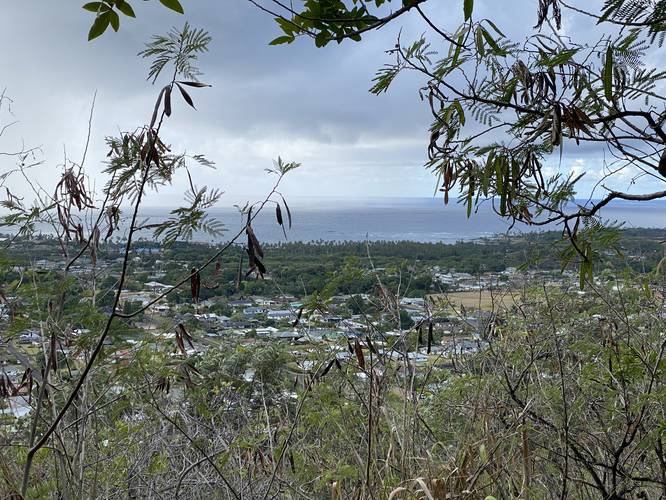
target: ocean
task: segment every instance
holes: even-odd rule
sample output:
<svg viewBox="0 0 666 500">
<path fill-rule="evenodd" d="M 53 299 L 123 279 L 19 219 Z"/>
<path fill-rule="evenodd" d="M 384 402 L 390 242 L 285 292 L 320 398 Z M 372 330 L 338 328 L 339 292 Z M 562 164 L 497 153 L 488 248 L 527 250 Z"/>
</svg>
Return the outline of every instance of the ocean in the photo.
<svg viewBox="0 0 666 500">
<path fill-rule="evenodd" d="M 483 205 L 468 219 L 465 206 L 452 201 L 446 207 L 440 198 L 401 198 L 356 201 L 324 199 L 291 201 L 292 227 L 286 230 L 286 238 L 276 221 L 275 206 L 270 204 L 258 215 L 253 224 L 254 230 L 260 241 L 274 243 L 285 241 L 407 241 L 452 243 L 463 240 L 467 241 L 504 234 L 510 229 L 508 223 L 495 214 L 489 204 Z M 666 228 L 666 201 L 638 202 L 617 201 L 602 209 L 601 216 L 606 220 L 623 223 L 626 228 Z M 193 235 L 195 241 L 220 243 L 229 239 L 236 234 L 245 222 L 236 208 L 228 207 L 209 210 L 211 215 L 224 224 L 226 230 L 221 236 L 214 238 L 202 233 Z M 168 217 L 169 209 L 148 207 L 141 210 L 141 217 L 149 223 L 158 223 Z M 562 230 L 561 226 L 532 227 L 517 223 L 508 234 L 515 234 L 533 231 Z M 41 225 L 36 228 L 43 233 L 51 232 L 47 226 Z M 13 233 L 10 228 L 0 228 L 0 233 Z M 121 224 L 120 236 L 128 223 L 125 219 Z M 151 238 L 151 233 L 143 232 L 140 237 Z M 128 216 L 130 211 L 125 211 L 122 216 Z M 283 207 L 283 215 L 286 221 L 286 212 Z"/>
<path fill-rule="evenodd" d="M 465 206 L 452 202 L 445 206 L 441 199 L 425 198 L 405 198 L 357 202 L 324 200 L 318 206 L 312 203 L 294 204 L 291 208 L 293 224 L 286 232 L 286 241 L 400 241 L 437 242 L 452 243 L 462 240 L 473 240 L 507 233 L 510 225 L 494 213 L 490 205 L 482 205 L 468 220 Z M 624 223 L 624 227 L 666 228 L 666 201 L 640 203 L 619 201 L 603 209 L 601 216 L 606 220 Z M 274 243 L 285 240 L 285 236 L 276 221 L 274 206 L 267 205 L 263 212 L 258 215 L 253 224 L 254 230 L 261 241 Z M 227 230 L 217 241 L 229 239 L 242 227 L 244 220 L 235 208 L 221 208 L 209 212 L 225 225 Z M 533 231 L 562 230 L 556 225 L 538 228 L 518 224 L 511 229 L 510 234 Z M 150 216 L 152 221 L 164 220 L 167 209 L 145 209 L 142 215 Z M 199 241 L 214 241 L 209 236 L 198 234 L 195 239 Z"/>
</svg>

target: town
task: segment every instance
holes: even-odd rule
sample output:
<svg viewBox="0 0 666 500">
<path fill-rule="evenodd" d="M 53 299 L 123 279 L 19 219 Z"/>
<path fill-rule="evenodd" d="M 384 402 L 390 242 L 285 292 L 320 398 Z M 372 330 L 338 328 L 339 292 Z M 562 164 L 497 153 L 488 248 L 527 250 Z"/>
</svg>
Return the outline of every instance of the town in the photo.
<svg viewBox="0 0 666 500">
<path fill-rule="evenodd" d="M 362 244 L 335 245 L 337 260 L 330 263 L 330 268 L 343 268 L 341 273 L 328 273 L 325 267 L 313 267 L 328 245 L 296 244 L 267 247 L 267 255 L 276 254 L 268 262 L 275 268 L 261 280 L 243 276 L 244 270 L 238 268 L 239 248 L 212 269 L 202 270 L 202 286 L 194 293 L 189 279 L 179 288 L 172 284 L 187 276 L 201 252 L 213 252 L 214 246 L 192 243 L 169 249 L 150 242 L 138 246 L 131 259 L 132 277 L 119 295 L 118 309 L 126 317 L 105 341 L 114 363 L 130 362 L 137 348 L 147 343 L 169 349 L 172 356 L 198 357 L 210 350 L 228 349 L 230 345 L 250 346 L 275 342 L 287 347 L 291 375 L 300 380 L 312 372 L 315 360 L 323 356 L 344 363 L 355 358 L 358 344 L 393 362 L 404 362 L 416 370 L 446 370 L 487 346 L 488 329 L 497 323 L 496 310 L 511 309 L 514 301 L 525 301 L 527 290 L 537 284 L 556 290 L 585 295 L 578 287 L 578 273 L 539 263 L 521 270 L 517 260 L 524 242 L 518 237 L 503 241 L 493 240 L 442 246 L 411 243 L 395 245 L 374 244 L 369 247 L 375 255 L 368 261 L 350 254 L 364 249 Z M 29 297 L 17 297 L 4 293 L 0 305 L 0 321 L 7 325 L 2 334 L 2 362 L 7 388 L 15 388 L 2 412 L 20 418 L 30 411 L 28 388 L 22 379 L 27 367 L 41 366 L 48 339 L 42 338 L 45 318 L 16 320 Z M 81 306 L 94 302 L 109 314 L 122 260 L 118 244 L 111 244 L 99 257 L 93 270 L 86 264 L 73 265 L 67 272 L 82 283 L 73 289 Z M 30 243 L 30 249 L 15 241 L 4 280 L 9 291 L 13 279 L 22 279 L 29 274 L 47 286 L 57 283 L 66 264 L 52 239 L 46 238 Z M 65 357 L 86 355 L 80 345 L 89 345 L 97 336 L 91 325 L 81 322 L 57 339 L 59 352 Z M 628 256 L 639 265 L 655 266 L 661 251 L 656 235 L 647 230 L 636 235 L 643 253 Z M 442 248 L 454 256 L 461 248 L 473 256 L 464 270 L 447 267 Z M 425 256 L 417 263 L 403 259 L 396 250 L 410 245 Z M 494 270 L 481 270 L 488 253 L 503 253 L 503 262 L 494 260 Z M 300 252 L 299 265 L 291 274 L 281 259 L 288 261 Z M 551 243 L 553 234 L 545 234 L 536 249 L 543 252 Z M 253 370 L 248 368 L 242 377 L 252 382 Z M 298 272 L 298 267 L 308 268 L 307 274 Z M 309 293 L 293 293 L 302 287 Z M 260 284 L 262 293 L 252 293 Z M 434 251 L 437 259 L 427 258 Z"/>
</svg>

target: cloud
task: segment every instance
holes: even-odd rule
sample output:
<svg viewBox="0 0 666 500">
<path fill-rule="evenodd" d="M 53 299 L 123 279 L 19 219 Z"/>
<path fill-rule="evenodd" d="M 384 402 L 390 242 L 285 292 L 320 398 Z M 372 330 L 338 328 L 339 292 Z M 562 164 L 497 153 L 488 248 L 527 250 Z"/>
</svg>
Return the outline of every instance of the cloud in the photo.
<svg viewBox="0 0 666 500">
<path fill-rule="evenodd" d="M 225 204 L 261 197 L 272 181 L 263 171 L 276 156 L 303 163 L 303 167 L 287 179 L 283 191 L 294 196 L 320 194 L 339 197 L 432 196 L 435 178 L 424 169 L 430 113 L 417 94 L 424 80 L 416 73 L 401 75 L 388 93 L 377 97 L 368 92 L 375 71 L 391 59 L 383 52 L 394 45 L 400 29 L 405 42 L 420 36 L 427 27 L 415 12 L 365 37 L 362 43 L 345 42 L 318 49 L 305 39 L 288 46 L 268 46 L 268 42 L 279 34 L 273 20 L 245 2 L 200 1 L 188 3 L 186 19 L 150 2 L 136 2 L 137 20 L 123 19 L 119 34 L 109 33 L 89 44 L 85 39 L 92 17 L 76 5 L 46 0 L 29 2 L 12 2 L 3 7 L 4 25 L 0 40 L 5 49 L 0 83 L 15 100 L 14 111 L 20 123 L 0 140 L 0 149 L 5 151 L 24 143 L 43 147 L 45 164 L 35 175 L 44 187 L 54 183 L 63 162 L 64 149 L 76 162 L 83 154 L 92 97 L 97 92 L 87 165 L 99 185 L 105 154 L 104 137 L 138 126 L 149 118 L 157 90 L 145 80 L 146 62 L 135 56 L 152 34 L 162 33 L 187 19 L 193 26 L 206 28 L 214 38 L 210 53 L 201 57 L 200 65 L 211 88 L 192 91 L 198 111 L 190 110 L 183 102 L 174 103 L 174 115 L 164 128 L 164 136 L 175 148 L 205 154 L 217 163 L 217 170 L 197 169 L 197 182 L 226 190 Z M 489 0 L 476 2 L 475 16 L 492 18 L 510 36 L 521 37 L 535 23 L 536 3 L 524 1 L 524 8 L 506 8 Z M 563 166 L 601 170 L 599 146 L 584 144 L 578 147 L 567 140 Z M 462 21 L 462 2 L 429 2 L 423 7 L 431 17 L 452 27 Z M 185 176 L 179 176 L 160 194 L 151 194 L 146 203 L 168 206 L 184 192 Z M 579 19 L 565 15 L 564 33 L 585 30 Z M 15 187 L 27 194 L 25 185 Z M 555 159 L 551 168 L 560 168 Z M 10 168 L 5 161 L 0 170 Z"/>
</svg>

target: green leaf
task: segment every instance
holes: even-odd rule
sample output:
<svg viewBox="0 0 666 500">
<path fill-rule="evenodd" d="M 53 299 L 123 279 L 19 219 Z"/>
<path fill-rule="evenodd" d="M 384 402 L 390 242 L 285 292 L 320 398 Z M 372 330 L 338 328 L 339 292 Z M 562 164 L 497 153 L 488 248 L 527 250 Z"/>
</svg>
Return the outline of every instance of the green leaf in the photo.
<svg viewBox="0 0 666 500">
<path fill-rule="evenodd" d="M 319 48 L 325 46 L 329 41 L 328 32 L 323 32 L 323 31 L 319 33 L 318 33 L 315 38 L 315 46 Z"/>
<path fill-rule="evenodd" d="M 472 212 L 473 202 L 473 197 L 475 190 L 475 186 L 474 177 L 470 175 L 468 188 L 467 199 L 467 218 L 470 218 Z"/>
<path fill-rule="evenodd" d="M 603 13 L 599 18 L 597 22 L 597 24 L 599 24 L 607 20 L 616 10 L 623 2 L 623 0 L 614 0 L 613 2 L 608 5 L 607 5 L 606 9 Z"/>
<path fill-rule="evenodd" d="M 605 62 L 603 74 L 603 78 L 604 92 L 607 100 L 612 102 L 613 94 L 613 50 L 611 45 L 609 45 L 606 52 Z"/>
<path fill-rule="evenodd" d="M 485 49 L 483 41 L 483 35 L 482 31 L 485 31 L 481 28 L 478 28 L 475 34 L 475 40 L 476 44 L 477 52 L 482 59 L 485 55 Z"/>
<path fill-rule="evenodd" d="M 539 64 L 545 66 L 552 67 L 568 63 L 572 58 L 579 50 L 577 47 L 573 49 L 567 49 L 560 52 L 549 58 L 545 58 L 540 61 L 539 60 Z"/>
<path fill-rule="evenodd" d="M 483 28 L 479 28 L 483 36 L 492 49 L 500 55 L 506 55 L 506 52 L 502 49 L 499 46 L 489 33 Z"/>
<path fill-rule="evenodd" d="M 460 125 L 464 126 L 465 124 L 465 116 L 464 111 L 460 103 L 457 99 L 455 99 L 452 104 L 452 106 L 457 112 L 459 119 Z"/>
<path fill-rule="evenodd" d="M 471 18 L 473 10 L 473 0 L 464 0 L 464 13 L 465 21 L 466 21 Z"/>
<path fill-rule="evenodd" d="M 482 461 L 482 462 L 486 462 L 488 459 L 488 454 L 486 448 L 484 444 L 481 444 L 480 448 L 479 449 L 479 454 Z"/>
<path fill-rule="evenodd" d="M 456 65 L 457 65 L 464 39 L 463 33 L 461 33 L 458 38 L 457 42 L 455 46 L 455 49 L 451 65 L 453 69 Z"/>
<path fill-rule="evenodd" d="M 280 27 L 284 32 L 284 33 L 288 35 L 292 35 L 296 32 L 299 31 L 297 26 L 293 22 L 281 17 L 277 17 L 275 20 Z"/>
<path fill-rule="evenodd" d="M 498 157 L 495 161 L 494 165 L 496 177 L 496 191 L 500 194 L 504 192 L 503 183 L 504 176 L 504 172 L 502 168 L 502 159 Z"/>
<path fill-rule="evenodd" d="M 184 14 L 184 10 L 182 6 L 179 1 L 180 0 L 160 0 L 160 4 L 161 3 L 166 7 L 172 10 L 181 14 Z"/>
<path fill-rule="evenodd" d="M 127 1 L 123 0 L 117 0 L 116 5 L 119 11 L 123 13 L 125 15 L 129 17 L 135 18 L 136 17 L 133 9 L 129 3 Z"/>
<path fill-rule="evenodd" d="M 110 23 L 110 17 L 108 11 L 98 15 L 92 25 L 88 35 L 88 40 L 90 41 L 98 37 L 104 33 L 108 27 Z"/>
<path fill-rule="evenodd" d="M 83 9 L 88 11 L 97 13 L 98 12 L 102 12 L 109 9 L 109 7 L 103 3 L 101 2 L 90 2 L 83 5 Z"/>
<path fill-rule="evenodd" d="M 109 11 L 108 12 L 109 18 L 109 22 L 115 32 L 117 32 L 119 29 L 120 20 L 118 15 L 115 11 L 111 10 Z"/>
<path fill-rule="evenodd" d="M 506 88 L 505 91 L 502 96 L 501 100 L 506 103 L 510 103 L 516 89 L 518 81 L 518 79 L 514 77 Z"/>
<path fill-rule="evenodd" d="M 269 45 L 278 45 L 288 43 L 292 43 L 295 39 L 293 36 L 287 35 L 282 35 L 269 42 Z"/>
<path fill-rule="evenodd" d="M 494 30 L 500 37 L 505 38 L 505 36 L 501 30 L 497 27 L 495 23 L 488 19 L 485 19 L 485 20 Z"/>
</svg>

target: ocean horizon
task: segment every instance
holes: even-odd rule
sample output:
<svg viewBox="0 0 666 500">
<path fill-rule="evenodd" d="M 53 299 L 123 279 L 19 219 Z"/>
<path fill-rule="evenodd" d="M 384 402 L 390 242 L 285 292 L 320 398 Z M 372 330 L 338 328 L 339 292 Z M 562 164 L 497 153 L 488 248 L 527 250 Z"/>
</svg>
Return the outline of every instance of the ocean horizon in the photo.
<svg viewBox="0 0 666 500">
<path fill-rule="evenodd" d="M 286 227 L 286 239 L 281 227 L 277 224 L 274 205 L 268 204 L 253 222 L 254 231 L 261 241 L 271 243 L 290 241 L 406 241 L 454 243 L 458 241 L 467 241 L 507 234 L 516 234 L 563 229 L 555 224 L 537 227 L 517 223 L 513 228 L 493 212 L 490 203 L 481 205 L 468 219 L 465 206 L 452 201 L 446 206 L 440 198 L 383 198 L 360 200 L 319 199 L 314 202 L 301 198 L 291 202 L 292 228 Z M 600 214 L 604 220 L 623 224 L 625 228 L 666 228 L 666 201 L 632 202 L 619 200 L 603 208 Z M 210 215 L 223 224 L 225 231 L 218 237 L 200 233 L 194 235 L 193 241 L 217 243 L 230 240 L 243 226 L 245 219 L 235 207 L 220 207 L 209 210 Z M 140 220 L 146 223 L 158 223 L 168 218 L 170 209 L 163 207 L 144 207 L 140 213 Z M 51 233 L 48 227 L 37 227 L 38 232 Z M 13 233 L 9 228 L 0 228 L 0 233 Z M 150 238 L 150 234 L 145 231 L 139 234 L 144 238 Z M 286 211 L 283 207 L 283 215 L 286 223 Z"/>
</svg>

